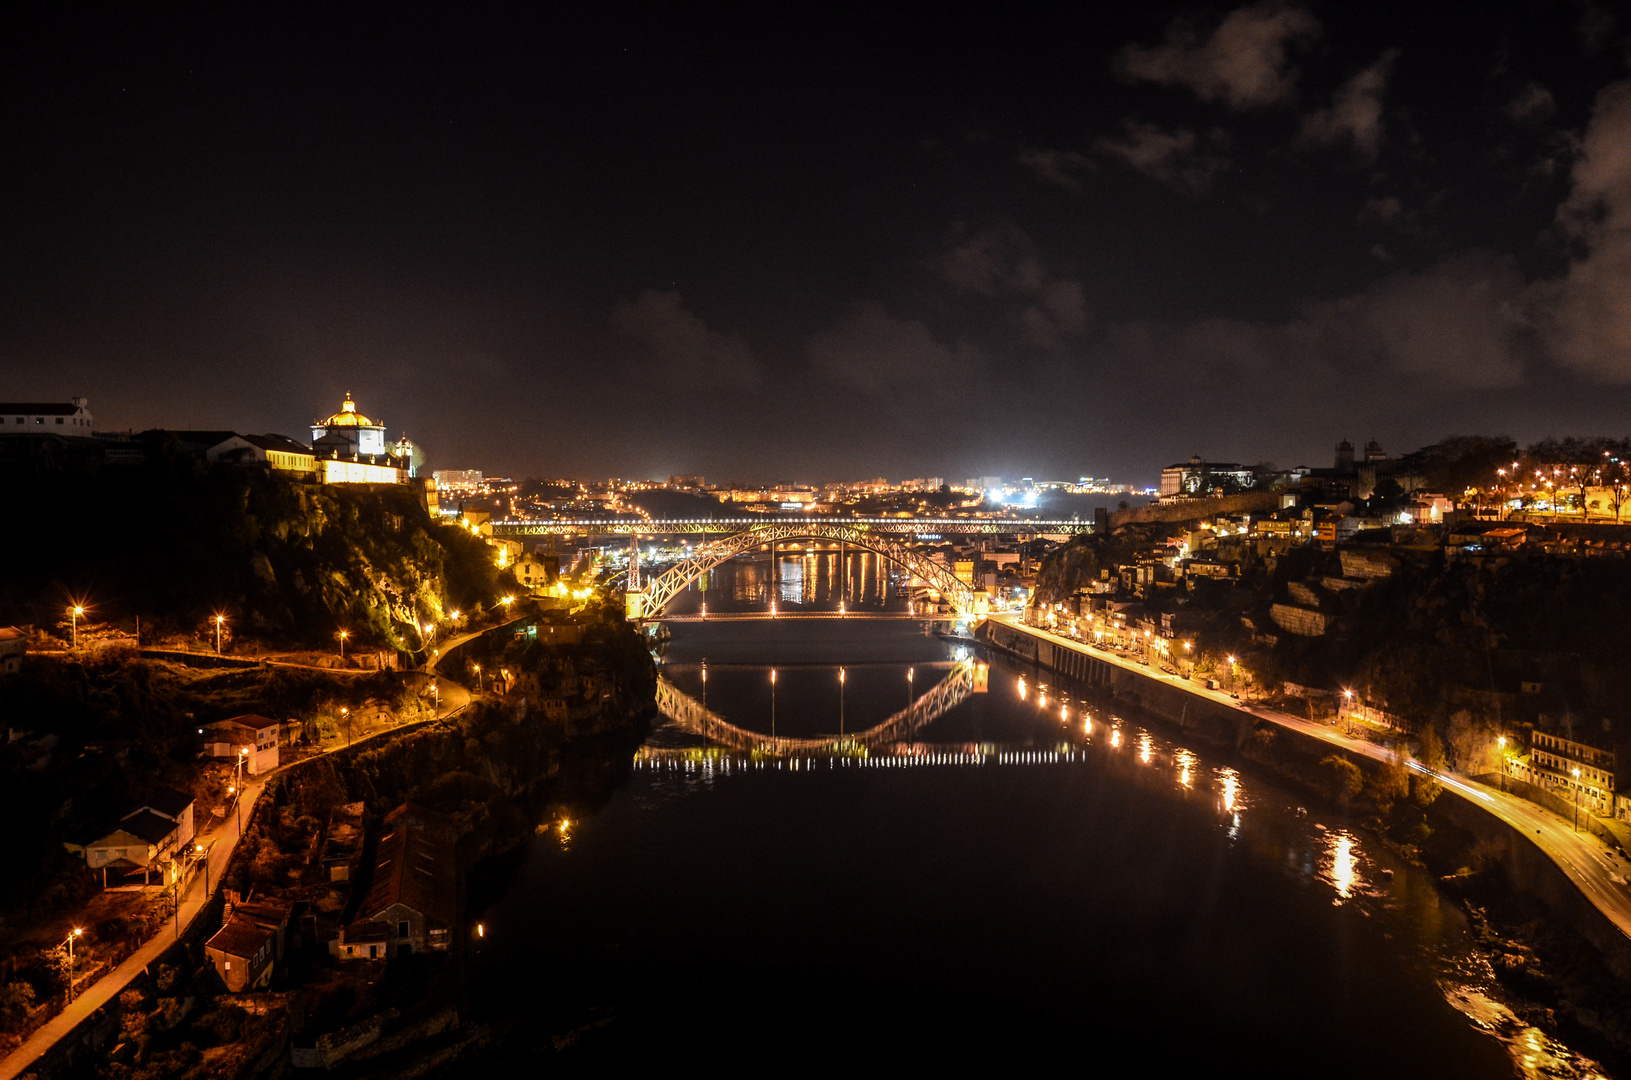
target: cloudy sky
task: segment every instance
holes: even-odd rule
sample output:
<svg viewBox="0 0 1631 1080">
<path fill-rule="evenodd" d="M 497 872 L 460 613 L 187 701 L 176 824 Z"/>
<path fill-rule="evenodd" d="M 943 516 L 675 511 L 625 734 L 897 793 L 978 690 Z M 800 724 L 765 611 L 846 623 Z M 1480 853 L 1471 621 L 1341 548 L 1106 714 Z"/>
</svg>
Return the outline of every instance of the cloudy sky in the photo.
<svg viewBox="0 0 1631 1080">
<path fill-rule="evenodd" d="M 1105 476 L 1148 483 L 1162 464 L 1188 456 L 1321 464 L 1342 436 L 1403 450 L 1454 433 L 1631 433 L 1631 15 L 1621 7 L 1565 0 L 1431 4 L 1078 5 L 1076 15 L 989 8 L 659 8 L 558 4 L 523 22 L 446 7 L 441 14 L 195 11 L 183 19 L 115 9 L 4 25 L 0 107 L 0 399 L 88 396 L 102 427 L 203 426 L 294 434 L 350 391 L 366 411 L 425 445 L 435 465 L 509 474 L 821 480 L 868 475 Z"/>
</svg>

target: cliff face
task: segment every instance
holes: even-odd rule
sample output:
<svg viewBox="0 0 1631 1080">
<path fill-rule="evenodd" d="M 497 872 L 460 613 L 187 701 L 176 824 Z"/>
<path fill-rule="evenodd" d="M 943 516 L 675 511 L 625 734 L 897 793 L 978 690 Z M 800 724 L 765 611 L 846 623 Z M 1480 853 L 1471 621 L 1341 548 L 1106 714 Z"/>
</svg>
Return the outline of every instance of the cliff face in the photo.
<svg viewBox="0 0 1631 1080">
<path fill-rule="evenodd" d="M 598 674 L 592 708 L 574 709 L 570 720 L 550 716 L 524 698 L 513 694 L 502 701 L 482 700 L 455 719 L 329 756 L 329 765 L 349 795 L 383 812 L 409 799 L 459 819 L 482 850 L 530 835 L 541 797 L 556 782 L 569 781 L 572 789 L 607 794 L 624 773 L 655 718 L 655 667 L 637 632 L 619 618 L 595 619 L 582 644 L 550 649 L 551 661 Z M 563 775 L 563 763 L 571 760 L 574 766 Z"/>
<path fill-rule="evenodd" d="M 408 628 L 451 609 L 475 611 L 515 585 L 497 569 L 486 546 L 467 532 L 433 522 L 413 491 L 397 486 L 323 485 L 156 452 L 140 467 L 58 472 L 7 464 L 3 478 L 16 504 L 31 508 L 30 528 L 15 531 L 13 570 L 0 585 L 0 619 L 56 626 L 70 598 L 87 601 L 94 619 L 143 617 L 145 623 L 190 631 L 202 626 L 215 611 L 229 614 L 229 631 L 247 629 L 262 636 L 332 644 L 336 626 L 350 626 L 354 641 L 417 647 L 418 639 Z"/>
</svg>

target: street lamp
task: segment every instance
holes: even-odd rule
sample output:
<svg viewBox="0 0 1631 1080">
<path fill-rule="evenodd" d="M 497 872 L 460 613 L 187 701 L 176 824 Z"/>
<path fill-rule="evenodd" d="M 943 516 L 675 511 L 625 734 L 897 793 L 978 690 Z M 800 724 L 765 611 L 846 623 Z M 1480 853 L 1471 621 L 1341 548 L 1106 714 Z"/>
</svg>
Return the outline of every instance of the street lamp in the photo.
<svg viewBox="0 0 1631 1080">
<path fill-rule="evenodd" d="M 908 685 L 908 713 L 912 711 L 915 701 L 913 692 L 913 688 L 915 669 L 910 666 L 906 674 L 906 678 Z"/>
<path fill-rule="evenodd" d="M 772 693 L 771 710 L 771 733 L 773 739 L 776 734 L 776 696 L 777 670 L 773 667 L 770 671 L 770 681 Z"/>
<path fill-rule="evenodd" d="M 349 747 L 351 740 L 351 728 L 349 720 L 349 711 L 348 707 L 342 706 L 340 710 L 342 719 L 342 723 L 346 732 L 347 744 Z"/>
<path fill-rule="evenodd" d="M 75 605 L 70 608 L 71 622 L 72 648 L 77 651 L 77 619 L 84 615 L 84 608 L 80 605 Z"/>
<path fill-rule="evenodd" d="M 245 770 L 247 750 L 240 747 L 235 765 L 235 785 L 229 790 L 234 796 L 234 806 L 237 823 L 238 837 L 242 838 L 241 796 L 243 785 L 243 771 Z"/>
<path fill-rule="evenodd" d="M 68 979 L 67 998 L 69 1003 L 73 1002 L 74 992 L 74 982 L 73 973 L 74 961 L 73 942 L 83 934 L 82 928 L 75 927 L 67 937 L 64 943 L 66 947 L 68 960 Z"/>
<path fill-rule="evenodd" d="M 221 634 L 225 616 L 219 613 L 213 616 L 213 620 L 215 632 L 215 644 L 217 655 L 221 655 Z"/>
<path fill-rule="evenodd" d="M 1504 777 L 1506 769 L 1506 758 L 1505 749 L 1507 741 L 1506 736 L 1498 736 L 1498 745 L 1500 776 L 1500 787 L 1504 794 Z"/>
<path fill-rule="evenodd" d="M 1352 735 L 1351 721 L 1352 717 L 1351 712 L 1353 696 L 1353 691 L 1350 689 L 1344 689 L 1343 693 L 1345 701 L 1344 719 L 1345 723 L 1345 728 L 1348 735 Z"/>
<path fill-rule="evenodd" d="M 1580 769 L 1576 767 L 1571 770 L 1575 781 L 1574 788 L 1574 830 L 1578 832 L 1579 807 L 1580 803 Z"/>
<path fill-rule="evenodd" d="M 707 674 L 706 659 L 703 658 L 701 665 L 702 703 L 705 712 L 707 708 Z"/>
<path fill-rule="evenodd" d="M 348 631 L 342 630 L 338 632 L 339 644 L 339 657 L 343 666 L 345 644 L 348 637 Z"/>
</svg>

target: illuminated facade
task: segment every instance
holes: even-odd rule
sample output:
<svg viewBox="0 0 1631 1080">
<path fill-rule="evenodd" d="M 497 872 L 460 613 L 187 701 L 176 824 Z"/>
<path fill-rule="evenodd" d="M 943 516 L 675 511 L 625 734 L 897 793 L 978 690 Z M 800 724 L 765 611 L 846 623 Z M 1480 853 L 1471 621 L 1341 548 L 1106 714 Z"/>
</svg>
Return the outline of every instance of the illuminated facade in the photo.
<svg viewBox="0 0 1631 1080">
<path fill-rule="evenodd" d="M 407 470 L 391 465 L 364 461 L 333 458 L 323 458 L 316 461 L 318 476 L 322 483 L 383 483 L 394 484 L 403 482 L 407 477 Z"/>
<path fill-rule="evenodd" d="M 75 397 L 66 402 L 38 403 L 0 403 L 0 436 L 21 435 L 49 435 L 90 438 L 94 435 L 92 419 L 87 398 Z"/>
<path fill-rule="evenodd" d="M 384 424 L 371 421 L 358 411 L 348 392 L 339 412 L 324 420 L 314 422 L 311 428 L 314 446 L 321 442 L 328 446 L 340 442 L 349 443 L 351 454 L 361 456 L 383 456 L 387 454 Z"/>
</svg>

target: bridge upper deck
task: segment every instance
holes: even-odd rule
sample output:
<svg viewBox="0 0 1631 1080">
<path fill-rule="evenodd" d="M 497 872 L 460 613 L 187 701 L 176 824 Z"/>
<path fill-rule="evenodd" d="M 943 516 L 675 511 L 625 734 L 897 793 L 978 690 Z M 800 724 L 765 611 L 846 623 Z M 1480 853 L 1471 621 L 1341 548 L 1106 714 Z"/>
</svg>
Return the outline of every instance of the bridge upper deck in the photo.
<svg viewBox="0 0 1631 1080">
<path fill-rule="evenodd" d="M 493 521 L 493 534 L 503 536 L 556 535 L 626 535 L 634 533 L 664 535 L 737 533 L 765 527 L 805 524 L 827 526 L 847 526 L 871 532 L 883 532 L 928 537 L 949 534 L 1022 535 L 1064 534 L 1071 535 L 1093 532 L 1095 522 L 1083 519 L 842 517 L 808 514 L 800 515 L 759 515 L 725 518 L 608 518 Z"/>
</svg>

